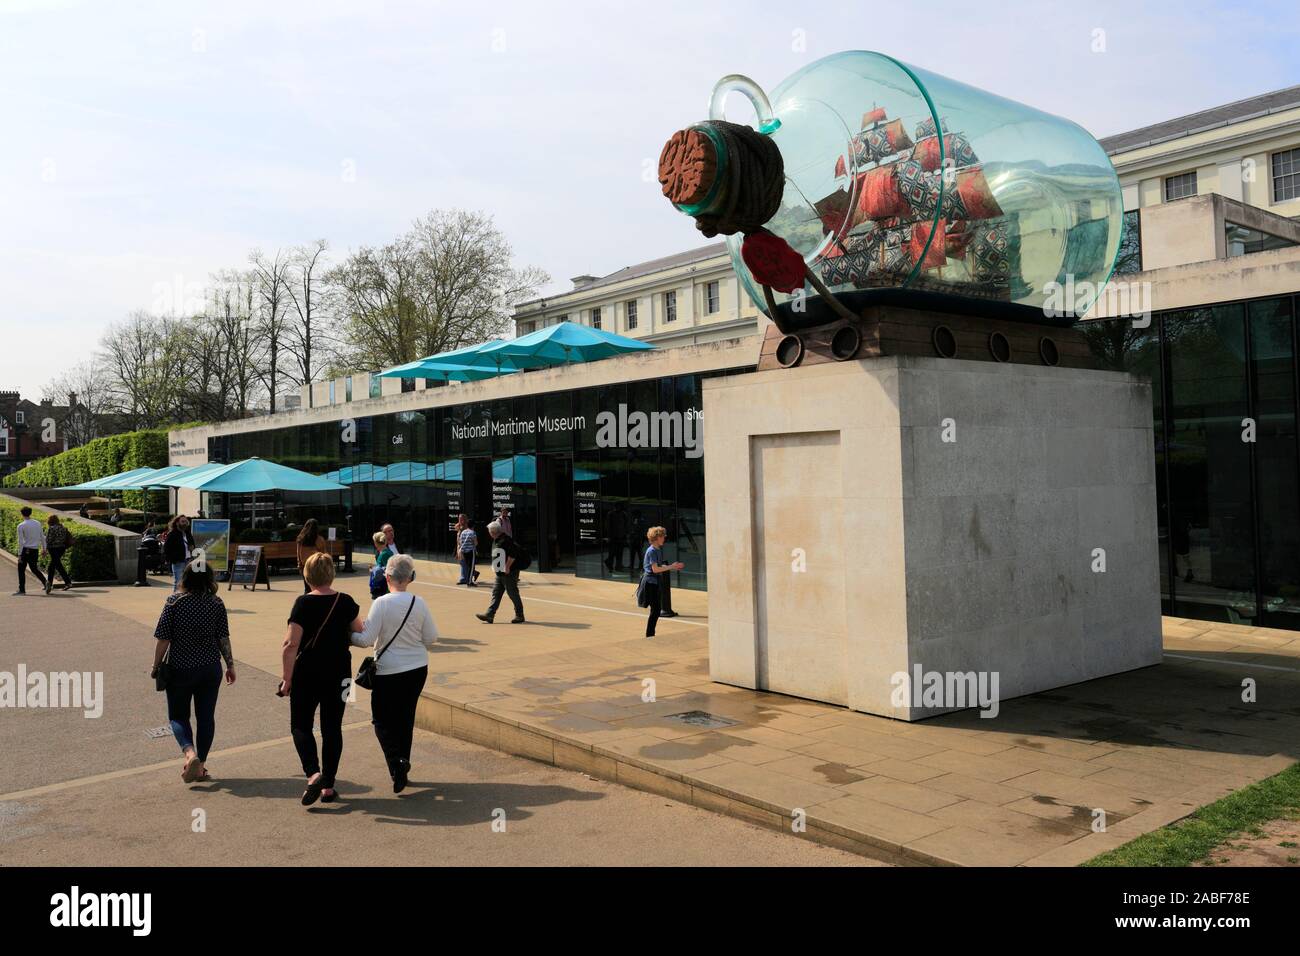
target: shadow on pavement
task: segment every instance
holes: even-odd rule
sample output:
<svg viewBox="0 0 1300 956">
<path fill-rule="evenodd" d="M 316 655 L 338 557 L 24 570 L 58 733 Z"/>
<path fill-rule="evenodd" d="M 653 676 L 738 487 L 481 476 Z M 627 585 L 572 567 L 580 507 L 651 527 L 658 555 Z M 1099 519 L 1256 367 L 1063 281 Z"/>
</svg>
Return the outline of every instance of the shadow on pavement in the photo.
<svg viewBox="0 0 1300 956">
<path fill-rule="evenodd" d="M 532 785 L 493 783 L 411 781 L 403 794 L 365 795 L 375 793 L 377 788 L 340 778 L 337 782 L 339 800 L 332 804 L 317 804 L 305 810 L 316 815 L 347 815 L 359 813 L 375 817 L 377 821 L 416 826 L 462 826 L 490 824 L 497 810 L 504 811 L 506 821 L 528 819 L 533 813 L 524 808 L 603 799 L 604 794 L 581 791 L 559 785 Z M 296 809 L 305 783 L 298 778 L 222 778 L 205 785 L 191 786 L 192 791 L 207 793 L 225 793 L 242 798 L 277 799 Z"/>
</svg>

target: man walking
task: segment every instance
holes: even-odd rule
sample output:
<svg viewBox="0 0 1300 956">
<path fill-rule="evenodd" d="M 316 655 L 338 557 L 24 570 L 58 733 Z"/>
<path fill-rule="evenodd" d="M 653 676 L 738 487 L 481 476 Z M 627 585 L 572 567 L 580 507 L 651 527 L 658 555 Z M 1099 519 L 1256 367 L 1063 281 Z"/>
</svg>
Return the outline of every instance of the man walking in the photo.
<svg viewBox="0 0 1300 956">
<path fill-rule="evenodd" d="M 38 565 L 38 559 L 46 544 L 44 531 L 40 523 L 32 518 L 32 508 L 24 505 L 21 509 L 22 520 L 17 527 L 17 545 L 19 553 L 18 580 L 18 590 L 14 595 L 26 595 L 26 571 L 29 566 L 43 589 L 47 582 Z"/>
<path fill-rule="evenodd" d="M 515 610 L 515 616 L 510 623 L 525 623 L 524 611 L 518 588 L 519 573 L 529 565 L 531 558 L 527 552 L 505 533 L 499 521 L 493 520 L 487 527 L 492 540 L 492 566 L 496 573 L 490 604 L 486 612 L 475 616 L 486 623 L 492 623 L 501 602 L 503 594 L 508 594 Z"/>
</svg>

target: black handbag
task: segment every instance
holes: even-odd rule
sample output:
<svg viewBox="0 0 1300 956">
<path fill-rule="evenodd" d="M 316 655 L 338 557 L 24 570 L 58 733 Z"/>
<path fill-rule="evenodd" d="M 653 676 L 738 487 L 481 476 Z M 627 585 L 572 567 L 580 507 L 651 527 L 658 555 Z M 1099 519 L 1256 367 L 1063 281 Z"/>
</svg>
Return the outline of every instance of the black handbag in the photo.
<svg viewBox="0 0 1300 956">
<path fill-rule="evenodd" d="M 168 647 L 164 654 L 162 661 L 157 665 L 154 672 L 155 690 L 161 692 L 166 690 L 171 673 L 171 666 L 169 661 L 171 644 L 174 637 L 175 622 L 175 605 L 180 599 L 172 603 L 172 615 L 169 621 L 168 632 Z"/>
<path fill-rule="evenodd" d="M 156 691 L 161 692 L 166 691 L 171 673 L 171 666 L 169 662 L 170 650 L 170 644 L 162 660 L 157 666 L 154 673 L 155 685 Z"/>
<path fill-rule="evenodd" d="M 372 689 L 373 679 L 377 672 L 377 660 L 393 643 L 404 627 L 413 609 L 416 597 L 412 594 L 412 600 L 406 613 L 393 636 L 385 646 L 374 657 L 368 656 L 362 661 L 353 683 L 366 689 Z"/>
</svg>

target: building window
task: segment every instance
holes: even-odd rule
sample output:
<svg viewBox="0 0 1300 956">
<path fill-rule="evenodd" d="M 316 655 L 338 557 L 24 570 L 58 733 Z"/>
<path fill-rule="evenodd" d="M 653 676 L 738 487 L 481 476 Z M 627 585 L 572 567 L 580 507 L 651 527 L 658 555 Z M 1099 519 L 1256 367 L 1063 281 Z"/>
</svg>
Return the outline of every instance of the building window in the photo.
<svg viewBox="0 0 1300 956">
<path fill-rule="evenodd" d="M 328 386 L 329 404 L 332 405 L 336 403 L 336 384 L 334 380 L 330 380 Z"/>
<path fill-rule="evenodd" d="M 403 378 L 401 381 L 401 392 L 404 393 L 416 391 L 416 380 L 412 378 Z"/>
<path fill-rule="evenodd" d="M 717 280 L 706 284 L 706 314 L 714 314 L 720 310 L 720 284 Z"/>
<path fill-rule="evenodd" d="M 1190 172 L 1165 178 L 1165 197 L 1166 202 L 1197 195 L 1197 176 L 1196 171 Z"/>
<path fill-rule="evenodd" d="M 0 455 L 7 456 L 9 453 L 9 439 L 7 430 L 0 429 Z"/>
<path fill-rule="evenodd" d="M 530 321 L 531 322 L 521 322 L 519 325 L 519 335 L 527 334 L 534 331 L 535 323 Z"/>
<path fill-rule="evenodd" d="M 591 308 L 590 314 L 591 322 L 591 327 L 595 329 L 601 329 L 602 325 L 602 311 L 600 307 Z"/>
<path fill-rule="evenodd" d="M 378 378 L 378 373 L 371 373 L 369 380 L 369 397 L 373 399 L 382 396 L 382 379 Z"/>
<path fill-rule="evenodd" d="M 568 321 L 568 314 L 563 314 L 555 317 L 553 324 L 560 324 Z"/>
<path fill-rule="evenodd" d="M 670 323 L 675 321 L 677 317 L 676 298 L 676 291 L 664 292 L 664 302 L 665 322 Z"/>
<path fill-rule="evenodd" d="M 628 331 L 637 329 L 637 302 L 634 300 L 628 300 L 625 305 L 626 315 L 626 328 Z"/>
<path fill-rule="evenodd" d="M 1233 257 L 1253 253 L 1296 246 L 1296 242 L 1231 222 L 1225 222 L 1227 257 Z"/>
<path fill-rule="evenodd" d="M 1273 184 L 1273 203 L 1300 198 L 1300 147 L 1286 151 L 1272 154 L 1271 160 Z"/>
<path fill-rule="evenodd" d="M 345 401 L 350 403 L 353 399 L 353 381 L 351 376 L 347 376 L 345 379 Z"/>
</svg>

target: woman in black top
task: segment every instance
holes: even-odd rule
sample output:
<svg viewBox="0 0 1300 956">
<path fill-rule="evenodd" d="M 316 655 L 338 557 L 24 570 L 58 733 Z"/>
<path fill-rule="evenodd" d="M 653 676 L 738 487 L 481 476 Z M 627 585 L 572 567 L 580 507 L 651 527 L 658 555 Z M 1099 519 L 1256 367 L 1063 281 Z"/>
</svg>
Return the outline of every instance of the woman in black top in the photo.
<svg viewBox="0 0 1300 956">
<path fill-rule="evenodd" d="M 290 616 L 282 654 L 282 680 L 278 694 L 290 696 L 290 722 L 293 739 L 308 782 L 302 797 L 302 805 L 311 805 L 318 799 L 331 803 L 336 797 L 334 785 L 343 745 L 341 726 L 345 705 L 351 690 L 350 634 L 365 628 L 355 599 L 331 588 L 335 573 L 333 557 L 318 553 L 308 557 L 302 573 L 311 591 L 297 598 Z M 320 712 L 321 753 L 319 759 L 312 724 L 318 707 Z"/>
<path fill-rule="evenodd" d="M 226 609 L 219 596 L 211 569 L 198 570 L 192 562 L 183 572 L 180 591 L 168 597 L 155 631 L 156 643 L 152 676 L 156 675 L 165 654 L 170 666 L 166 692 L 171 729 L 185 756 L 182 778 L 187 783 L 210 779 L 204 765 L 215 736 L 215 708 L 222 676 L 221 664 L 224 659 L 226 683 L 233 684 L 236 679 Z M 190 718 L 192 700 L 197 726 L 197 740 L 191 733 Z"/>
<path fill-rule="evenodd" d="M 165 558 L 172 568 L 174 580 L 174 591 L 180 589 L 182 574 L 190 558 L 194 543 L 190 529 L 188 516 L 177 514 L 168 524 L 163 543 L 163 549 Z"/>
</svg>

